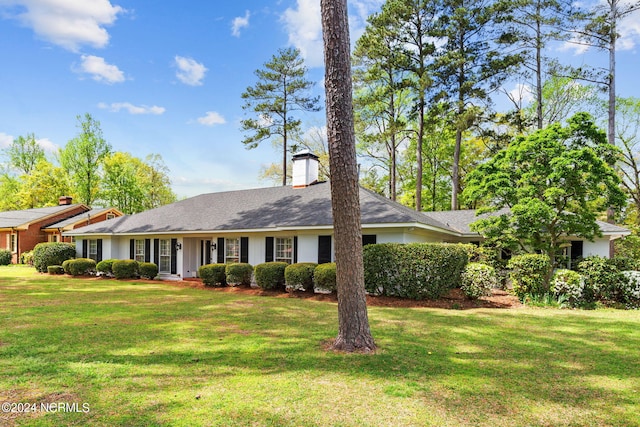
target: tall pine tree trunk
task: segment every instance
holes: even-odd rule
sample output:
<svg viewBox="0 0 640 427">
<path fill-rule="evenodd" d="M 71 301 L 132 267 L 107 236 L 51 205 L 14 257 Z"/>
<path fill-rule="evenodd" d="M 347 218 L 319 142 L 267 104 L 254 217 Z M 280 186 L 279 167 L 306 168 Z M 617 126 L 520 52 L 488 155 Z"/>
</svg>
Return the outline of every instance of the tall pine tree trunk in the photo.
<svg viewBox="0 0 640 427">
<path fill-rule="evenodd" d="M 347 351 L 372 351 L 376 348 L 369 326 L 364 283 L 364 276 L 358 178 L 355 145 L 355 135 L 353 117 L 349 32 L 346 0 L 321 0 L 321 6 L 325 62 L 325 83 L 328 139 L 330 160 L 332 208 L 334 228 L 339 330 L 333 349 Z"/>
</svg>

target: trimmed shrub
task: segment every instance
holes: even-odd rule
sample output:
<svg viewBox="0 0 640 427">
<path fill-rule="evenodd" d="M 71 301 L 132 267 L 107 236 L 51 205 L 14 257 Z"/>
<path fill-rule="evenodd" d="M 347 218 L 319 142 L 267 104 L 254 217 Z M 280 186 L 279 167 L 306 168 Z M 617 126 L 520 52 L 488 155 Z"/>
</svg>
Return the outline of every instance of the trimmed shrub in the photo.
<svg viewBox="0 0 640 427">
<path fill-rule="evenodd" d="M 112 269 L 115 279 L 126 279 L 137 278 L 139 274 L 138 266 L 138 262 L 134 260 L 115 260 L 112 265 Z"/>
<path fill-rule="evenodd" d="M 298 290 L 303 291 L 313 289 L 313 277 L 314 271 L 317 265 L 316 263 L 297 263 L 286 266 L 284 273 L 286 286 L 287 291 L 296 291 Z"/>
<path fill-rule="evenodd" d="M 96 272 L 96 264 L 95 260 L 87 258 L 76 258 L 78 259 L 68 260 L 67 266 L 69 273 L 74 276 L 88 275 Z"/>
<path fill-rule="evenodd" d="M 102 275 L 105 275 L 109 277 L 113 277 L 113 263 L 118 259 L 107 259 L 101 261 L 97 263 L 96 267 L 96 271 Z"/>
<path fill-rule="evenodd" d="M 319 293 L 328 292 L 334 292 L 337 290 L 336 279 L 336 265 L 333 261 L 332 263 L 326 263 L 317 265 L 313 272 L 314 291 Z"/>
<path fill-rule="evenodd" d="M 636 259 L 630 257 L 622 256 L 614 256 L 613 258 L 607 261 L 616 267 L 618 271 L 622 272 L 625 271 L 640 270 L 640 261 Z"/>
<path fill-rule="evenodd" d="M 22 264 L 33 265 L 33 251 L 27 251 L 20 254 L 20 263 Z"/>
<path fill-rule="evenodd" d="M 250 264 L 246 263 L 231 263 L 226 265 L 225 273 L 226 275 L 226 281 L 229 285 L 233 286 L 242 285 L 250 285 L 252 276 L 253 268 Z"/>
<path fill-rule="evenodd" d="M 551 269 L 550 259 L 547 255 L 537 254 L 525 254 L 515 256 L 508 262 L 507 267 L 510 271 L 510 277 L 514 292 L 522 302 L 526 296 L 541 296 L 549 293 L 549 276 Z"/>
<path fill-rule="evenodd" d="M 365 246 L 364 251 L 365 289 L 371 294 L 380 294 L 388 296 L 394 296 L 419 300 L 424 299 L 437 299 L 452 289 L 461 285 L 461 274 L 468 261 L 468 255 L 464 245 L 432 243 L 418 243 L 406 244 L 384 243 Z"/>
<path fill-rule="evenodd" d="M 216 263 L 204 265 L 199 267 L 198 271 L 198 275 L 206 286 L 215 286 L 219 285 L 222 286 L 226 285 L 226 264 L 214 264 Z"/>
<path fill-rule="evenodd" d="M 577 268 L 578 272 L 582 274 L 585 280 L 584 297 L 585 302 L 590 303 L 609 300 L 623 302 L 622 290 L 620 284 L 626 280 L 624 275 L 618 269 L 612 261 L 604 257 L 598 256 L 591 256 L 584 259 L 579 263 Z"/>
<path fill-rule="evenodd" d="M 65 273 L 63 267 L 58 265 L 54 265 L 52 266 L 48 266 L 47 269 L 48 274 L 53 275 L 60 275 Z"/>
<path fill-rule="evenodd" d="M 262 263 L 255 266 L 254 273 L 256 283 L 261 289 L 270 290 L 283 288 L 285 281 L 285 269 L 290 265 L 285 262 L 265 262 L 267 263 Z"/>
<path fill-rule="evenodd" d="M 12 260 L 12 254 L 10 250 L 4 249 L 0 249 L 0 265 L 10 265 Z"/>
<path fill-rule="evenodd" d="M 492 266 L 476 262 L 467 264 L 461 276 L 461 288 L 467 298 L 472 299 L 476 299 L 482 296 L 486 296 L 491 295 L 491 289 L 495 288 L 499 286 L 499 279 L 495 270 Z"/>
<path fill-rule="evenodd" d="M 139 262 L 139 274 L 141 278 L 153 280 L 157 276 L 159 271 L 158 267 L 155 263 L 147 262 Z"/>
<path fill-rule="evenodd" d="M 71 274 L 69 267 L 69 265 L 72 260 L 73 259 L 67 259 L 69 260 L 65 260 L 61 265 L 63 269 L 66 274 Z"/>
<path fill-rule="evenodd" d="M 640 308 L 640 271 L 623 271 L 622 274 L 625 278 L 621 285 L 622 289 L 621 291 L 625 304 L 627 308 L 632 308 L 636 309 Z"/>
<path fill-rule="evenodd" d="M 42 273 L 46 272 L 49 265 L 61 265 L 66 260 L 74 258 L 76 254 L 75 246 L 72 244 L 57 242 L 53 242 L 49 243 L 40 243 L 36 245 L 33 251 L 33 263 L 36 270 Z"/>
<path fill-rule="evenodd" d="M 573 307 L 579 306 L 583 301 L 584 285 L 585 287 L 584 279 L 580 274 L 575 271 L 566 269 L 558 269 L 554 274 L 551 283 L 550 290 L 556 298 L 564 297 L 569 305 Z"/>
</svg>

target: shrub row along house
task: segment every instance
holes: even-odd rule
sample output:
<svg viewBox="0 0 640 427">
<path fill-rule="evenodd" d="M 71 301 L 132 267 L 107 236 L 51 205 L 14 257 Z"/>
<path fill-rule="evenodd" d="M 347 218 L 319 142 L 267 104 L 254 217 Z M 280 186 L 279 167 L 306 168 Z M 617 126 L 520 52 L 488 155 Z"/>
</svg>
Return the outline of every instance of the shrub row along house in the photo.
<svg viewBox="0 0 640 427">
<path fill-rule="evenodd" d="M 196 277 L 199 266 L 212 263 L 247 262 L 253 265 L 271 261 L 327 263 L 334 260 L 330 184 L 326 182 L 318 182 L 318 164 L 316 155 L 307 152 L 293 155 L 293 184 L 288 186 L 204 194 L 134 215 L 124 216 L 63 233 L 75 237 L 78 256 L 100 259 L 133 259 L 157 264 L 161 278 L 175 279 Z M 483 237 L 469 229 L 469 224 L 477 219 L 474 211 L 431 212 L 425 213 L 417 212 L 365 189 L 360 188 L 360 197 L 363 237 L 363 244 L 390 242 L 404 243 L 421 242 L 441 242 L 462 243 L 479 242 Z M 603 236 L 590 243 L 574 237 L 570 250 L 572 256 L 609 255 L 609 241 L 630 233 L 626 229 L 600 222 Z"/>
<path fill-rule="evenodd" d="M 63 232 L 77 229 L 84 226 L 122 216 L 122 212 L 114 208 L 91 209 L 83 204 L 74 204 L 71 197 L 63 196 L 59 198 L 59 206 L 0 212 L 0 249 L 9 250 L 12 254 L 12 263 L 18 263 L 22 254 L 33 249 L 38 243 L 49 242 L 72 242 L 72 237 L 62 236 Z"/>
</svg>

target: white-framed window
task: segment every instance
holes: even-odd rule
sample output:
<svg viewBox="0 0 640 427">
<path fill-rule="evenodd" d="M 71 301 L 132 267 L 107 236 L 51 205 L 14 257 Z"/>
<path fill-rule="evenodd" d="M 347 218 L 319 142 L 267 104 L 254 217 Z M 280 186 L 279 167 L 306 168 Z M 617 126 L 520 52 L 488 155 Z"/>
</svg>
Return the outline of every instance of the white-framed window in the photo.
<svg viewBox="0 0 640 427">
<path fill-rule="evenodd" d="M 112 219 L 116 217 L 115 214 L 111 213 L 107 213 L 106 216 L 106 218 L 107 220 Z"/>
<path fill-rule="evenodd" d="M 17 235 L 13 233 L 7 235 L 7 245 L 8 249 L 12 252 L 17 252 Z"/>
<path fill-rule="evenodd" d="M 97 246 L 98 248 L 97 240 L 89 240 L 88 243 L 88 258 L 92 259 L 97 261 L 98 257 L 98 253 Z"/>
<path fill-rule="evenodd" d="M 58 235 L 56 234 L 49 234 L 48 239 L 49 242 L 58 242 Z"/>
<path fill-rule="evenodd" d="M 171 269 L 171 239 L 159 239 L 159 273 L 170 273 Z"/>
<path fill-rule="evenodd" d="M 145 240 L 143 239 L 136 239 L 135 242 L 135 246 L 134 259 L 139 262 L 144 262 L 145 260 Z"/>
<path fill-rule="evenodd" d="M 229 263 L 240 262 L 240 238 L 225 238 L 225 263 Z"/>
<path fill-rule="evenodd" d="M 275 262 L 285 262 L 290 264 L 293 263 L 293 237 L 276 237 L 275 240 Z"/>
</svg>

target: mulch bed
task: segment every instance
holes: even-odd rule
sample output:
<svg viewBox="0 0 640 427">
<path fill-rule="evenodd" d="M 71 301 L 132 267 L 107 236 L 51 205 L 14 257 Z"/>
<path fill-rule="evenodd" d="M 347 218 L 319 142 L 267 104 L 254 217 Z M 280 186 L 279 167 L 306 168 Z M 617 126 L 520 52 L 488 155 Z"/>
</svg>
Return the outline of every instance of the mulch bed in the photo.
<svg viewBox="0 0 640 427">
<path fill-rule="evenodd" d="M 453 289 L 445 296 L 436 300 L 417 301 L 395 297 L 377 296 L 367 296 L 367 302 L 368 306 L 399 307 L 411 308 L 418 307 L 453 309 L 493 308 L 506 309 L 519 308 L 523 307 L 518 298 L 502 290 L 494 289 L 492 295 L 475 300 L 467 299 L 460 289 Z M 337 303 L 337 297 L 334 293 L 329 295 L 321 294 L 316 294 L 312 291 L 302 292 L 295 292 L 271 291 L 243 286 L 233 287 L 207 287 L 198 279 L 186 279 L 188 280 L 174 282 L 170 281 L 162 282 L 176 286 L 203 289 L 214 292 L 222 292 L 261 296 L 267 296 L 279 298 L 294 298 Z"/>
</svg>

